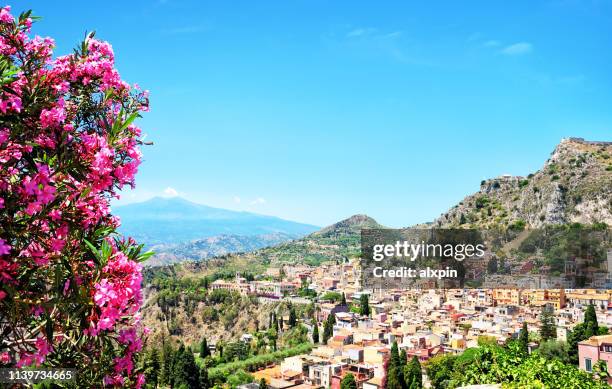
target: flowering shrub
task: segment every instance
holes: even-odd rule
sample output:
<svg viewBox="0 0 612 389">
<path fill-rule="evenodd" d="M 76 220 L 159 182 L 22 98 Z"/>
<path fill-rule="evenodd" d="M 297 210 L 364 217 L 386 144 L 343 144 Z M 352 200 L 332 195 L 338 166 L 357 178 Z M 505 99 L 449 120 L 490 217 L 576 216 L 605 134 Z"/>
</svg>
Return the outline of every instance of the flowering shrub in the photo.
<svg viewBox="0 0 612 389">
<path fill-rule="evenodd" d="M 52 38 L 28 37 L 33 19 L 28 11 L 15 18 L 6 6 L 0 10 L 0 367 L 52 366 L 77 368 L 78 387 L 122 386 L 142 386 L 144 379 L 135 369 L 134 362 L 145 329 L 141 326 L 138 312 L 141 302 L 141 262 L 149 256 L 134 241 L 121 238 L 115 233 L 120 221 L 110 214 L 109 202 L 124 185 L 133 185 L 140 160 L 141 130 L 133 124 L 140 112 L 148 109 L 147 93 L 122 81 L 114 65 L 114 54 L 109 43 L 96 40 L 91 33 L 72 54 L 52 59 L 53 42 Z"/>
</svg>

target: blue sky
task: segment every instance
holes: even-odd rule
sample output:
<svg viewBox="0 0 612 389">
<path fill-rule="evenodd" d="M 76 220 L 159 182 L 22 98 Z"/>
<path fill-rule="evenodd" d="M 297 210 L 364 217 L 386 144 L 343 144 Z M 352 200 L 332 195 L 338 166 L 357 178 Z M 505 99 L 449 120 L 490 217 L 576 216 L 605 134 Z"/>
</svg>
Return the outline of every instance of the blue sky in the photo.
<svg viewBox="0 0 612 389">
<path fill-rule="evenodd" d="M 112 43 L 122 77 L 151 91 L 151 110 L 139 123 L 155 145 L 146 148 L 135 191 L 124 193 L 121 203 L 139 201 L 155 195 L 176 194 L 212 206 L 263 213 L 324 226 L 356 213 L 365 213 L 390 226 L 405 226 L 433 219 L 476 189 L 482 179 L 506 173 L 525 175 L 539 168 L 562 137 L 573 136 L 612 141 L 612 50 L 612 3 L 601 1 L 515 1 L 432 2 L 288 1 L 203 2 L 191 0 L 143 1 L 71 2 L 26 1 L 13 4 L 13 11 L 29 8 L 44 18 L 33 27 L 36 34 L 55 37 L 58 55 L 67 53 L 89 30 L 96 30 L 97 36 Z"/>
</svg>

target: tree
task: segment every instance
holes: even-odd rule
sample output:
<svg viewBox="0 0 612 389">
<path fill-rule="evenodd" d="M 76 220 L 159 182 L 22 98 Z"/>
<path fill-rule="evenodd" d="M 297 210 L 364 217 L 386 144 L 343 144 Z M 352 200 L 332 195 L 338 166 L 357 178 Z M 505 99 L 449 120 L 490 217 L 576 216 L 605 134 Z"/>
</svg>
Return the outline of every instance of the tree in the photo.
<svg viewBox="0 0 612 389">
<path fill-rule="evenodd" d="M 400 353 L 399 360 L 399 364 L 402 368 L 406 366 L 408 362 L 406 350 L 404 349 L 402 349 Z"/>
<path fill-rule="evenodd" d="M 161 369 L 158 381 L 160 385 L 165 385 L 171 383 L 173 370 L 172 371 L 173 359 L 173 351 L 171 345 L 167 343 L 165 343 L 162 349 L 161 362 Z"/>
<path fill-rule="evenodd" d="M 315 344 L 319 343 L 319 332 L 318 325 L 315 320 L 314 324 L 312 338 L 313 343 Z"/>
<path fill-rule="evenodd" d="M 211 384 L 208 378 L 208 371 L 205 367 L 201 367 L 203 368 L 200 368 L 199 377 L 199 388 L 202 389 L 207 389 L 211 387 Z"/>
<path fill-rule="evenodd" d="M 206 338 L 204 337 L 201 342 L 200 346 L 199 355 L 202 358 L 204 358 L 210 355 L 210 351 L 208 346 Z"/>
<path fill-rule="evenodd" d="M 519 337 L 518 341 L 519 341 L 520 348 L 523 352 L 528 353 L 529 351 L 528 345 L 529 343 L 529 334 L 527 324 L 526 322 L 523 322 L 522 329 L 520 330 Z"/>
<path fill-rule="evenodd" d="M 422 371 L 420 363 L 417 357 L 413 356 L 409 364 L 406 365 L 404 371 L 405 387 L 409 389 L 418 389 L 422 388 Z"/>
<path fill-rule="evenodd" d="M 294 328 L 296 326 L 297 322 L 297 315 L 294 307 L 291 305 L 289 309 L 289 323 L 290 328 Z"/>
<path fill-rule="evenodd" d="M 576 325 L 572 330 L 568 336 L 568 350 L 570 361 L 574 364 L 578 364 L 578 343 L 589 338 L 594 335 L 598 335 L 607 333 L 607 329 L 604 327 L 599 327 L 595 310 L 593 305 L 589 305 L 585 311 L 583 323 Z"/>
<path fill-rule="evenodd" d="M 394 367 L 399 366 L 401 365 L 400 358 L 399 349 L 396 341 L 395 340 L 392 344 L 391 351 L 390 350 L 391 365 Z"/>
<path fill-rule="evenodd" d="M 400 360 L 397 342 L 394 341 L 391 348 L 390 357 L 389 363 L 387 369 L 387 384 L 386 389 L 403 389 L 405 383 L 404 378 L 404 374 Z"/>
<path fill-rule="evenodd" d="M 489 274 L 493 274 L 497 273 L 498 267 L 498 263 L 496 258 L 494 257 L 492 257 L 489 261 L 487 265 L 487 273 Z"/>
<path fill-rule="evenodd" d="M 159 380 L 160 364 L 160 357 L 156 348 L 152 348 L 149 353 L 145 354 L 144 366 L 144 370 L 147 384 L 151 385 L 156 388 Z"/>
<path fill-rule="evenodd" d="M 343 306 L 347 306 L 347 303 L 345 294 L 344 292 L 342 293 L 341 304 Z"/>
<path fill-rule="evenodd" d="M 197 367 L 193 353 L 181 344 L 175 358 L 173 369 L 173 375 L 172 384 L 179 387 L 183 385 L 190 389 L 198 389 L 200 379 L 199 374 L 199 370 Z"/>
<path fill-rule="evenodd" d="M 260 379 L 260 380 L 258 389 L 268 389 L 268 387 L 265 379 L 263 378 Z"/>
<path fill-rule="evenodd" d="M 69 55 L 53 58 L 54 41 L 50 38 L 29 38 L 34 18 L 28 10 L 15 19 L 8 6 L 0 9 L 0 106 L 0 316 L 11 320 L 2 320 L 2 351 L 8 354 L 11 362 L 2 366 L 26 368 L 35 364 L 50 368 L 69 365 L 79 371 L 74 385 L 80 387 L 123 386 L 141 385 L 145 376 L 133 368 L 141 348 L 142 326 L 136 316 L 141 304 L 142 262 L 151 255 L 142 251 L 142 246 L 117 234 L 119 220 L 110 213 L 110 201 L 127 185 L 132 185 L 141 159 L 141 130 L 133 124 L 140 111 L 148 110 L 148 94 L 122 81 L 114 65 L 114 54 L 109 43 L 95 39 L 91 33 Z"/>
<path fill-rule="evenodd" d="M 331 313 L 330 313 L 327 318 L 324 324 L 323 341 L 325 345 L 329 339 L 333 336 L 333 327 L 336 322 L 335 318 L 335 314 Z"/>
<path fill-rule="evenodd" d="M 545 307 L 542 310 L 540 317 L 540 336 L 543 342 L 552 339 L 556 339 L 557 334 L 556 333 L 556 326 L 555 319 L 553 314 L 552 309 Z"/>
<path fill-rule="evenodd" d="M 360 297 L 360 314 L 365 316 L 369 316 L 370 314 L 369 299 L 367 294 L 362 294 Z"/>
<path fill-rule="evenodd" d="M 549 340 L 547 341 L 543 341 L 539 346 L 537 350 L 538 354 L 548 359 L 557 359 L 564 363 L 572 363 L 569 355 L 568 344 L 565 342 L 553 340 Z"/>
<path fill-rule="evenodd" d="M 590 337 L 598 334 L 598 322 L 594 306 L 591 303 L 587 308 L 585 312 L 584 319 L 584 323 L 586 327 L 584 336 L 588 339 Z"/>
<path fill-rule="evenodd" d="M 341 389 L 357 389 L 357 385 L 354 377 L 353 374 L 349 373 L 342 378 L 340 386 Z"/>
<path fill-rule="evenodd" d="M 427 374 L 431 382 L 432 387 L 436 389 L 447 388 L 452 377 L 454 369 L 454 363 L 457 358 L 455 355 L 445 354 L 438 354 L 429 360 L 426 365 Z"/>
</svg>

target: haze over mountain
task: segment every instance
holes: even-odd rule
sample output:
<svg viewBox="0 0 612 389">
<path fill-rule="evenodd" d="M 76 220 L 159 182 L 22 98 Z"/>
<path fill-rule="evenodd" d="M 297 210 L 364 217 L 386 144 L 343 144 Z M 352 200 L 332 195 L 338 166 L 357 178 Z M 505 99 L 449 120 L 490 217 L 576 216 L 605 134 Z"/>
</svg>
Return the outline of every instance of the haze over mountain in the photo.
<svg viewBox="0 0 612 389">
<path fill-rule="evenodd" d="M 156 197 L 146 201 L 117 207 L 113 212 L 121 218 L 121 226 L 120 230 L 123 234 L 134 237 L 138 241 L 144 243 L 149 247 L 162 244 L 178 244 L 220 235 L 227 235 L 253 237 L 259 235 L 280 234 L 288 239 L 300 237 L 319 229 L 320 227 L 286 220 L 276 217 L 216 208 L 191 202 L 179 197 L 166 198 Z"/>
</svg>

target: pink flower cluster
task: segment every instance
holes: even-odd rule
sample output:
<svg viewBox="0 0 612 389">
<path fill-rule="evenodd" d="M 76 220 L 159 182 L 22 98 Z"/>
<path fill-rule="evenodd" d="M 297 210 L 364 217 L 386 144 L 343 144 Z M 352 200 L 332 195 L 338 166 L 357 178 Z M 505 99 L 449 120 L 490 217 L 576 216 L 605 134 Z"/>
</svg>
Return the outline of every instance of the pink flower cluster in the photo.
<svg viewBox="0 0 612 389">
<path fill-rule="evenodd" d="M 123 316 L 136 314 L 137 310 L 140 305 L 142 298 L 141 294 L 142 272 L 142 267 L 139 263 L 129 260 L 125 254 L 113 247 L 114 253 L 103 270 L 104 278 L 94 285 L 95 292 L 94 297 L 94 301 L 100 309 L 101 314 L 96 328 L 90 330 L 94 335 L 104 330 L 113 329 L 117 321 Z"/>
<path fill-rule="evenodd" d="M 126 184 L 132 186 L 141 160 L 141 130 L 132 123 L 139 113 L 148 110 L 148 93 L 123 81 L 115 67 L 113 50 L 109 43 L 94 39 L 92 34 L 72 55 L 52 58 L 54 42 L 51 38 L 29 37 L 32 21 L 28 14 L 15 18 L 8 7 L 0 8 L 0 54 L 9 60 L 9 70 L 0 89 L 0 225 L 7 228 L 0 229 L 0 312 L 22 312 L 9 336 L 18 339 L 24 328 L 33 331 L 35 337 L 22 342 L 12 342 L 8 350 L 0 346 L 0 364 L 15 361 L 18 367 L 44 364 L 50 354 L 63 352 L 69 345 L 62 336 L 52 337 L 41 323 L 53 315 L 53 333 L 79 333 L 83 338 L 81 354 L 85 356 L 84 368 L 100 363 L 91 369 L 106 370 L 104 381 L 106 385 L 125 386 L 142 386 L 142 377 L 133 367 L 134 356 L 142 347 L 139 335 L 143 331 L 138 314 L 141 303 L 142 267 L 137 261 L 140 250 L 132 240 L 125 241 L 113 234 L 119 223 L 118 218 L 111 215 L 110 202 Z M 109 356 L 95 352 L 98 337 L 112 338 L 118 346 L 110 367 L 103 361 Z"/>
</svg>

